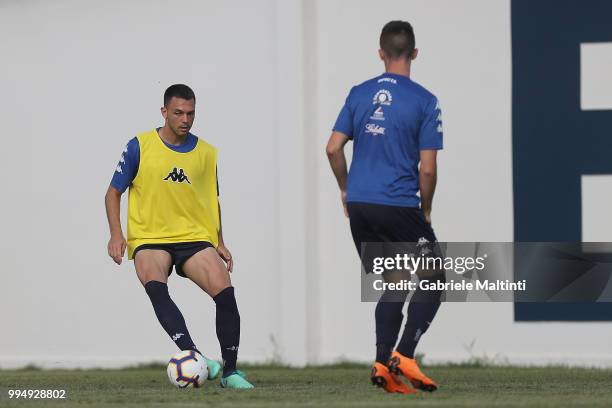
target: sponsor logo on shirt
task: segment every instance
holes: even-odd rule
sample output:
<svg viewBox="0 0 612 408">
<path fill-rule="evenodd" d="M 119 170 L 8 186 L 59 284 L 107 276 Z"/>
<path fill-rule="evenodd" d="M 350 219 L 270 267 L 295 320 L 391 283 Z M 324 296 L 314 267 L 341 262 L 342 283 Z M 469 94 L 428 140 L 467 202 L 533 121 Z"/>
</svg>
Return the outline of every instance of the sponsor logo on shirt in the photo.
<svg viewBox="0 0 612 408">
<path fill-rule="evenodd" d="M 442 113 L 440 107 L 439 102 L 436 98 L 436 105 L 434 109 L 438 111 L 438 115 L 437 119 L 436 119 L 438 123 L 437 127 L 437 131 L 438 133 L 442 133 L 443 132 L 442 119 Z"/>
<path fill-rule="evenodd" d="M 385 128 L 375 124 L 373 124 L 369 123 L 365 125 L 366 129 L 365 133 L 370 133 L 374 135 L 384 135 L 385 133 Z"/>
<path fill-rule="evenodd" d="M 115 171 L 121 174 L 123 173 L 123 170 L 121 164 L 125 164 L 125 152 L 126 154 L 128 152 L 128 148 L 126 144 L 122 153 L 118 164 Z"/>
<path fill-rule="evenodd" d="M 383 121 L 385 120 L 384 113 L 382 107 L 383 106 L 379 106 L 374 112 L 370 118 L 370 119 L 375 120 Z"/>
<path fill-rule="evenodd" d="M 186 181 L 187 183 L 191 184 L 186 174 L 185 174 L 183 169 L 177 169 L 176 167 L 162 180 L 170 180 L 174 182 L 182 183 Z"/>
<path fill-rule="evenodd" d="M 378 79 L 377 83 L 389 82 L 393 84 L 397 84 L 397 80 L 393 78 L 385 77 Z"/>
<path fill-rule="evenodd" d="M 385 89 L 381 89 L 374 95 L 373 100 L 373 104 L 386 105 L 391 105 L 392 101 L 392 97 L 391 93 L 387 90 Z"/>
</svg>

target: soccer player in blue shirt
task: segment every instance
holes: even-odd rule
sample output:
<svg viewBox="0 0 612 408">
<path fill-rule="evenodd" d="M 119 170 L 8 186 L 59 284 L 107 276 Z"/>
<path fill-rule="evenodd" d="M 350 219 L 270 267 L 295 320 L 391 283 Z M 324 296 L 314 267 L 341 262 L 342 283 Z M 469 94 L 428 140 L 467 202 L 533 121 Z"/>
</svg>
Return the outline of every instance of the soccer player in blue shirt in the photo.
<svg viewBox="0 0 612 408">
<path fill-rule="evenodd" d="M 381 30 L 379 55 L 385 66 L 385 73 L 352 88 L 337 119 L 327 146 L 327 155 L 339 186 L 345 213 L 349 218 L 353 238 L 360 256 L 362 243 L 371 242 L 435 242 L 436 238 L 431 225 L 432 202 L 436 185 L 437 151 L 443 148 L 443 138 L 440 107 L 437 98 L 426 89 L 410 79 L 411 62 L 417 57 L 413 27 L 406 21 L 391 21 Z M 437 384 L 421 372 L 414 358 L 415 348 L 421 336 L 428 328 L 440 305 L 441 291 L 423 291 L 417 289 L 410 300 L 406 327 L 394 352 L 403 319 L 402 311 L 406 296 L 400 301 L 387 301 L 384 293 L 375 310 L 376 331 L 376 359 L 372 372 L 372 382 L 387 391 L 409 394 L 417 392 L 399 379 L 399 373 L 407 378 L 414 387 L 428 392 L 437 389 Z M 348 173 L 344 147 L 349 140 L 353 141 L 353 159 Z M 443 273 L 438 273 L 435 280 L 444 280 Z"/>
</svg>

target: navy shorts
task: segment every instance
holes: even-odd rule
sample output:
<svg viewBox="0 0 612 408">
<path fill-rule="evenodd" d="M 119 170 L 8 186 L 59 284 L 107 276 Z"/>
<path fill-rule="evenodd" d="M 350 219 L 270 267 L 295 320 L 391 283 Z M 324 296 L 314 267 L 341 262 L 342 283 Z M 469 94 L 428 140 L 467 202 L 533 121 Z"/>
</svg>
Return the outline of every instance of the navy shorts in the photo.
<svg viewBox="0 0 612 408">
<path fill-rule="evenodd" d="M 134 249 L 133 257 L 135 258 L 138 251 L 145 249 L 149 249 L 164 250 L 170 254 L 171 258 L 171 264 L 168 273 L 168 277 L 172 272 L 173 266 L 174 266 L 178 275 L 182 277 L 186 277 L 182 269 L 183 264 L 192 256 L 198 252 L 207 248 L 214 247 L 212 243 L 205 241 L 199 241 L 197 242 L 163 243 L 143 244 Z"/>
<path fill-rule="evenodd" d="M 416 208 L 353 202 L 348 202 L 347 207 L 349 215 L 351 232 L 357 250 L 366 268 L 366 273 L 371 272 L 370 263 L 373 256 L 391 256 L 400 251 L 408 247 L 402 244 L 395 246 L 389 243 L 422 243 L 429 248 L 432 255 L 436 256 L 440 254 L 436 236 L 431 226 L 426 220 L 421 209 Z M 385 243 L 384 247 L 379 245 L 362 246 L 366 243 Z M 382 248 L 385 253 L 380 253 Z M 363 259 L 364 255 L 368 259 Z"/>
</svg>

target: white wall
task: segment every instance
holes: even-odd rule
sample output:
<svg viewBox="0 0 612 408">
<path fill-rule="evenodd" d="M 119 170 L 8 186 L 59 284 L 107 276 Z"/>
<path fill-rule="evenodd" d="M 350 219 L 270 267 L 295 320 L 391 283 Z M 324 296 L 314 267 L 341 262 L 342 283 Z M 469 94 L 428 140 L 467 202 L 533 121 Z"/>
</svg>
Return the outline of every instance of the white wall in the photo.
<svg viewBox="0 0 612 408">
<path fill-rule="evenodd" d="M 14 366 L 34 361 L 50 366 L 119 365 L 167 358 L 175 348 L 160 327 L 128 261 L 118 268 L 106 255 L 107 229 L 102 199 L 124 143 L 138 132 L 162 123 L 158 112 L 163 91 L 172 82 L 191 84 L 198 97 L 195 133 L 219 147 L 221 194 L 226 239 L 236 259 L 235 283 L 243 322 L 241 358 L 252 361 L 279 357 L 294 364 L 331 361 L 340 358 L 371 360 L 374 345 L 373 304 L 359 303 L 359 266 L 323 147 L 349 87 L 383 71 L 376 54 L 379 29 L 390 19 L 406 19 L 414 23 L 420 55 L 414 65 L 413 78 L 439 95 L 444 113 L 445 149 L 440 155 L 440 175 L 433 216 L 438 239 L 449 241 L 512 241 L 510 1 L 466 0 L 353 2 L 333 0 L 183 1 L 55 1 L 0 2 L 0 78 L 4 152 L 0 170 L 3 175 L 1 252 L 4 274 L 0 288 L 0 367 Z M 472 352 L 520 362 L 612 363 L 607 346 L 612 329 L 609 323 L 513 323 L 512 304 L 445 303 L 419 348 L 432 360 L 460 360 L 470 357 L 466 349 L 475 340 Z M 173 276 L 169 285 L 199 347 L 217 356 L 213 302 L 187 281 Z"/>
<path fill-rule="evenodd" d="M 278 339 L 281 332 L 278 320 L 281 303 L 278 282 L 280 168 L 275 113 L 281 104 L 278 76 L 279 44 L 277 5 L 274 1 L 211 2 L 31 1 L 0 4 L 2 114 L 4 126 L 2 171 L 4 175 L 2 257 L 5 261 L 0 300 L 1 320 L 0 362 L 2 366 L 41 358 L 59 366 L 76 361 L 99 364 L 167 358 L 175 347 L 158 325 L 147 298 L 134 275 L 131 261 L 117 268 L 106 255 L 108 232 L 102 199 L 124 144 L 138 132 L 159 125 L 163 91 L 171 83 L 182 82 L 192 85 L 198 98 L 194 132 L 219 148 L 221 195 L 227 240 L 237 259 L 235 278 L 243 321 L 243 357 L 252 359 L 272 357 L 271 334 Z M 214 325 L 214 303 L 185 280 L 172 278 L 170 286 L 199 346 L 212 354 L 219 354 Z"/>
</svg>

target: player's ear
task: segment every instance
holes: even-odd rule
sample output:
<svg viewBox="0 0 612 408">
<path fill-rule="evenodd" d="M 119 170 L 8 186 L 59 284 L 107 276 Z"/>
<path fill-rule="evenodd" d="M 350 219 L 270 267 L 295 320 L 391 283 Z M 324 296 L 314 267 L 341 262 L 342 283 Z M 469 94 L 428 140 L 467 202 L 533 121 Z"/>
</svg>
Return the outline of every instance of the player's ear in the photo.
<svg viewBox="0 0 612 408">
<path fill-rule="evenodd" d="M 381 49 L 378 50 L 378 51 L 380 59 L 383 61 L 385 60 L 385 55 L 383 50 Z"/>
<path fill-rule="evenodd" d="M 412 51 L 411 58 L 409 59 L 414 60 L 417 58 L 418 52 L 419 51 L 418 48 L 416 48 Z"/>
<path fill-rule="evenodd" d="M 162 106 L 160 109 L 161 114 L 164 119 L 167 119 L 167 110 L 165 106 Z"/>
</svg>

